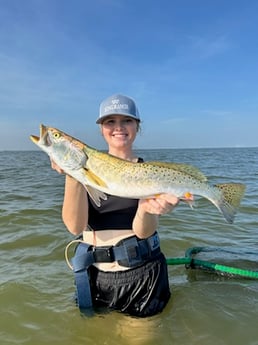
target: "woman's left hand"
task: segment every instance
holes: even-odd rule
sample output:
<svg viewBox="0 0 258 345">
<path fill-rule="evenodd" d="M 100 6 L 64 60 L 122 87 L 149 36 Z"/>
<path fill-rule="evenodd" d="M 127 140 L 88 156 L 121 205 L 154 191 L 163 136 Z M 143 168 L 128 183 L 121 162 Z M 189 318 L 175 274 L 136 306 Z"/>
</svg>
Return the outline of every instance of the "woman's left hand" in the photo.
<svg viewBox="0 0 258 345">
<path fill-rule="evenodd" d="M 163 193 L 165 194 L 161 194 L 154 198 L 145 199 L 139 200 L 139 207 L 147 213 L 159 215 L 169 213 L 173 210 L 175 206 L 177 206 L 180 200 L 180 199 L 175 196 L 171 194 L 167 194 Z"/>
</svg>

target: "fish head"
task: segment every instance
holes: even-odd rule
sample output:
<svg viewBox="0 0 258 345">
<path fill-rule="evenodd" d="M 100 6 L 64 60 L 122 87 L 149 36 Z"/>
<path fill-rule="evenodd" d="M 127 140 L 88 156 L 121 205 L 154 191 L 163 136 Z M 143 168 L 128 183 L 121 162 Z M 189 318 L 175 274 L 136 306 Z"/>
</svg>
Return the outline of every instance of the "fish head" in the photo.
<svg viewBox="0 0 258 345">
<path fill-rule="evenodd" d="M 48 147 L 49 149 L 51 145 L 51 141 L 50 138 L 48 134 L 48 127 L 41 124 L 40 127 L 40 135 L 39 137 L 35 135 L 31 135 L 30 138 L 34 144 L 35 144 L 41 148 L 44 151 L 48 153 Z"/>
<path fill-rule="evenodd" d="M 42 124 L 40 126 L 40 135 L 39 137 L 35 135 L 31 135 L 30 138 L 34 144 L 35 144 L 43 150 L 49 154 L 58 146 L 62 147 L 62 142 L 65 143 L 65 140 L 64 133 L 59 130 L 55 128 L 46 126 Z M 69 140 L 68 136 L 66 136 L 66 140 L 70 141 Z"/>
<path fill-rule="evenodd" d="M 53 161 L 61 167 L 65 171 L 72 169 L 78 169 L 86 166 L 87 157 L 83 149 L 85 145 L 80 141 L 65 133 L 56 128 L 46 126 L 42 124 L 40 126 L 40 136 L 31 135 L 30 138 L 36 145 L 48 154 Z"/>
</svg>

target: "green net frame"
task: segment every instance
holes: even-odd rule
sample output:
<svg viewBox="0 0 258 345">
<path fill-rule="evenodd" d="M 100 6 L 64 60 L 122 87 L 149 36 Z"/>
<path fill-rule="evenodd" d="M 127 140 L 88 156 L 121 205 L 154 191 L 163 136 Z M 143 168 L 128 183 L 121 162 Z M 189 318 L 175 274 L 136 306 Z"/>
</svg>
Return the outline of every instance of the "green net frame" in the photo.
<svg viewBox="0 0 258 345">
<path fill-rule="evenodd" d="M 251 270 L 228 266 L 209 261 L 197 259 L 195 256 L 200 253 L 203 252 L 211 251 L 212 249 L 205 247 L 192 247 L 187 249 L 185 253 L 185 257 L 171 258 L 166 258 L 167 265 L 184 265 L 188 268 L 205 270 L 211 272 L 232 277 L 243 277 L 253 279 L 258 279 L 258 271 Z"/>
</svg>

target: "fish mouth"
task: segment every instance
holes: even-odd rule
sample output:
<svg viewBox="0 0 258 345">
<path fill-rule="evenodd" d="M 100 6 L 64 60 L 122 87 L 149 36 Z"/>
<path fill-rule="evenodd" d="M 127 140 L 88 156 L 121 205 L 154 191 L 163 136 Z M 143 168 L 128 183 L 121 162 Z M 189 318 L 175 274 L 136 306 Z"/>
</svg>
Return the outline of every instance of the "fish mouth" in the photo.
<svg viewBox="0 0 258 345">
<path fill-rule="evenodd" d="M 30 139 L 31 139 L 33 143 L 38 144 L 38 143 L 40 139 L 39 137 L 34 135 L 30 135 Z"/>
<path fill-rule="evenodd" d="M 31 135 L 30 138 L 35 144 L 39 144 L 40 141 L 41 143 L 46 145 L 47 144 L 48 144 L 47 136 L 48 132 L 47 127 L 42 124 L 40 126 L 40 137 L 39 137 L 35 135 Z"/>
</svg>

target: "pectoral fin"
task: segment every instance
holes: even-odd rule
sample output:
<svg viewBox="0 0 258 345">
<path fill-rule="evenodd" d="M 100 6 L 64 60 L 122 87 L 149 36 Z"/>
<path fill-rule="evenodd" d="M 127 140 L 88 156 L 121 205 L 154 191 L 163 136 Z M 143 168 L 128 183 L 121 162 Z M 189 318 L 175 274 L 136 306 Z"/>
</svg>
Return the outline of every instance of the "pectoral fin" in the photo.
<svg viewBox="0 0 258 345">
<path fill-rule="evenodd" d="M 91 198 L 98 207 L 100 207 L 101 203 L 101 199 L 104 200 L 108 199 L 107 198 L 106 194 L 103 192 L 98 190 L 97 188 L 100 187 L 107 187 L 107 186 L 103 180 L 91 171 L 90 170 L 85 168 L 84 171 L 84 173 L 86 177 L 89 182 L 90 183 L 96 186 L 96 188 L 94 188 L 94 186 L 85 185 L 85 187 L 87 191 Z"/>
<path fill-rule="evenodd" d="M 107 187 L 106 183 L 99 177 L 91 171 L 85 168 L 84 171 L 85 174 L 87 179 L 91 182 L 96 185 L 96 187 L 98 186 L 103 187 Z"/>
<path fill-rule="evenodd" d="M 92 187 L 87 185 L 85 187 L 89 195 L 96 205 L 99 207 L 101 206 L 101 199 L 103 200 L 107 200 L 107 195 L 104 193 Z"/>
</svg>

